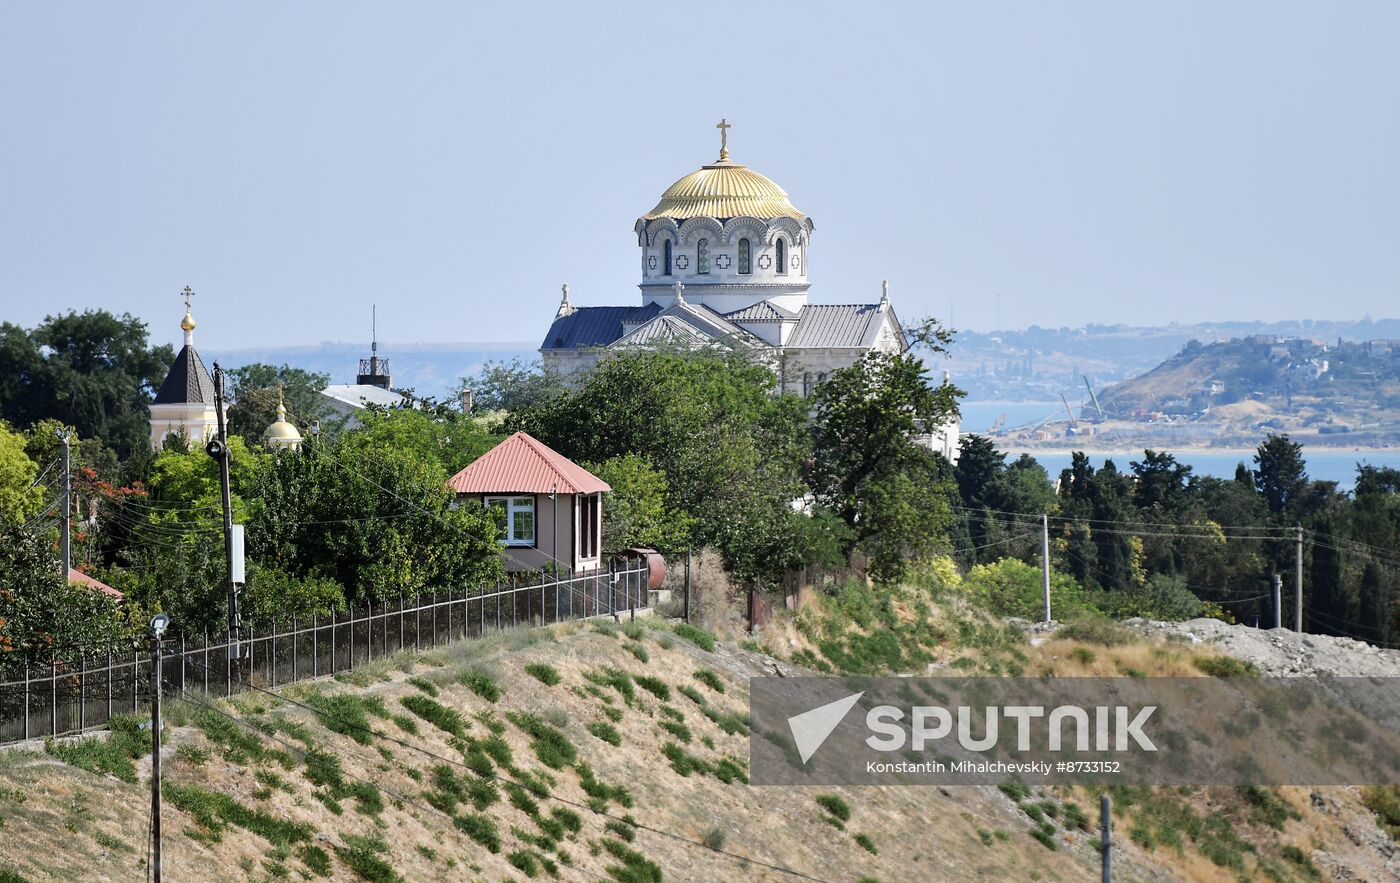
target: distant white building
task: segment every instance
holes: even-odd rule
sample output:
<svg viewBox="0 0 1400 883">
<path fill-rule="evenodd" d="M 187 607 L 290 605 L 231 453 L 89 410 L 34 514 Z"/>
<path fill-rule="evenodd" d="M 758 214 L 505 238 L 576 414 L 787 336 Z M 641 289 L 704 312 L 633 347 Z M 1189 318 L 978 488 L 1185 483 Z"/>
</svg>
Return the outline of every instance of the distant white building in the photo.
<svg viewBox="0 0 1400 883">
<path fill-rule="evenodd" d="M 372 337 L 370 358 L 359 360 L 359 368 L 355 384 L 331 385 L 319 391 L 333 414 L 339 418 L 344 428 L 351 429 L 359 425 L 357 414 L 371 406 L 390 408 L 403 405 L 407 400 L 404 395 L 392 389 L 389 360 L 378 358 L 377 347 L 377 334 Z"/>
<path fill-rule="evenodd" d="M 909 345 L 884 284 L 880 299 L 874 303 L 810 304 L 809 255 L 813 221 L 793 205 L 786 192 L 771 179 L 731 160 L 727 146 L 727 123 L 722 121 L 720 158 L 675 182 L 634 226 L 641 262 L 641 304 L 633 306 L 575 306 L 565 284 L 560 306 L 540 348 L 543 364 L 567 378 L 590 369 L 609 355 L 632 348 L 671 345 L 725 347 L 747 351 L 774 369 L 782 390 L 807 397 L 833 371 L 852 366 L 869 352 L 903 353 Z M 957 450 L 957 423 L 926 434 L 926 444 L 955 461 Z"/>
</svg>

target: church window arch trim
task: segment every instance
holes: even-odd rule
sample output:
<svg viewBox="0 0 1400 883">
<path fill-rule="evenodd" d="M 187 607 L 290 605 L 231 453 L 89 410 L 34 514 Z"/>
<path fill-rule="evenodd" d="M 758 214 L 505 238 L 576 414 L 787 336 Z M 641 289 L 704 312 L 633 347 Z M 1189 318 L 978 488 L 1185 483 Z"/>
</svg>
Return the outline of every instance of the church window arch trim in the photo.
<svg viewBox="0 0 1400 883">
<path fill-rule="evenodd" d="M 673 246 L 671 238 L 666 238 L 663 243 L 663 259 L 662 276 L 670 276 L 673 274 Z"/>
<path fill-rule="evenodd" d="M 777 275 L 787 275 L 787 251 L 786 240 L 780 236 L 775 241 L 775 266 Z"/>
<path fill-rule="evenodd" d="M 741 275 L 748 275 L 752 273 L 752 250 L 750 238 L 745 237 L 738 240 L 738 273 Z"/>
</svg>

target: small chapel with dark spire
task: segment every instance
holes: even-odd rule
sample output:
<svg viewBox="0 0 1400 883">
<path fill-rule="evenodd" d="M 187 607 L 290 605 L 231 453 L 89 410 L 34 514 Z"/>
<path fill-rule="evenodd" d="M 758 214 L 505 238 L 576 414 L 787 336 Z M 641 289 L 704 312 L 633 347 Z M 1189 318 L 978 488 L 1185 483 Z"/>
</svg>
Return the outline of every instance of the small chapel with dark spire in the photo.
<svg viewBox="0 0 1400 883">
<path fill-rule="evenodd" d="M 194 346 L 194 331 L 196 324 L 191 311 L 190 299 L 195 293 L 187 285 L 182 293 L 185 305 L 185 313 L 180 325 L 184 335 L 183 344 L 150 406 L 150 437 L 153 450 L 160 451 L 170 438 L 184 436 L 192 446 L 202 445 L 216 435 L 218 422 L 213 379 Z"/>
</svg>

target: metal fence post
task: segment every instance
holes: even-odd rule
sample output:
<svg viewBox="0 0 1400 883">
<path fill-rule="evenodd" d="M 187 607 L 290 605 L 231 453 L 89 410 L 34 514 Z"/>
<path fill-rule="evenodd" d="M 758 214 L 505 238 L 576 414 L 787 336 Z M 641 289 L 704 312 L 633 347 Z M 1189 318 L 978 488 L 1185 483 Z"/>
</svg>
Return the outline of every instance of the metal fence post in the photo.
<svg viewBox="0 0 1400 883">
<path fill-rule="evenodd" d="M 336 673 L 338 661 L 337 654 L 337 614 L 334 608 L 332 612 L 331 635 L 331 646 L 332 666 L 331 673 L 332 677 Z"/>
<path fill-rule="evenodd" d="M 437 609 L 436 588 L 431 593 L 432 613 L 432 621 L 431 646 L 435 648 L 437 645 L 438 634 L 437 629 L 437 619 L 438 613 Z"/>
<path fill-rule="evenodd" d="M 24 710 L 23 733 L 24 738 L 27 742 L 30 736 L 30 671 L 27 659 L 24 664 L 24 685 L 23 704 Z M 110 678 L 110 667 L 109 669 L 109 680 Z M 110 715 L 110 704 L 109 706 L 109 717 Z"/>
<path fill-rule="evenodd" d="M 57 736 L 57 665 L 56 656 L 51 655 L 51 707 L 50 711 L 51 725 L 51 736 Z"/>
<path fill-rule="evenodd" d="M 271 688 L 276 688 L 276 657 L 275 653 L 276 647 L 276 620 L 274 616 L 271 623 L 271 635 L 268 656 L 269 663 Z"/>
<path fill-rule="evenodd" d="M 292 667 L 292 681 L 296 682 L 298 678 L 298 645 L 299 633 L 295 614 L 293 614 L 291 623 L 292 629 L 292 653 L 291 657 Z"/>
<path fill-rule="evenodd" d="M 348 665 L 347 670 L 353 671 L 354 661 L 354 642 L 355 612 L 352 605 L 349 609 L 348 650 Z"/>
<path fill-rule="evenodd" d="M 209 648 L 209 635 L 207 627 L 204 631 L 203 642 L 203 693 L 207 696 L 209 692 L 208 686 L 209 668 L 208 666 L 209 658 L 208 652 Z"/>
<path fill-rule="evenodd" d="M 79 724 L 78 731 L 81 732 L 85 729 L 85 703 L 86 683 L 85 679 L 86 669 L 86 654 L 81 654 L 80 659 L 78 715 L 79 717 Z"/>
<path fill-rule="evenodd" d="M 312 638 L 312 645 L 311 652 L 313 669 L 312 676 L 313 678 L 318 676 L 318 644 L 317 646 L 319 627 L 319 613 L 313 613 Z"/>
<path fill-rule="evenodd" d="M 401 591 L 399 597 L 398 620 L 399 618 L 399 650 L 403 651 L 405 646 L 404 629 L 404 618 L 403 614 L 404 602 L 404 597 Z"/>
<path fill-rule="evenodd" d="M 106 680 L 106 692 L 107 690 L 106 702 L 107 720 L 111 719 L 113 707 L 112 670 L 112 653 L 109 646 L 106 655 L 106 660 L 107 664 L 106 669 L 107 673 Z"/>
</svg>

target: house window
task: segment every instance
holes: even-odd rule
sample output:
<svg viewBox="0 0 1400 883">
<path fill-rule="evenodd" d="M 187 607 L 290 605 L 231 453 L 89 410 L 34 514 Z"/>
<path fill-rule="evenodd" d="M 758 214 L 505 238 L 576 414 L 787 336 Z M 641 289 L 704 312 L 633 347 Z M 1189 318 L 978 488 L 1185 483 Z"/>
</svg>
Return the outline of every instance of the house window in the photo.
<svg viewBox="0 0 1400 883">
<path fill-rule="evenodd" d="M 599 520 L 600 494 L 578 496 L 578 552 L 580 560 L 596 559 L 599 555 Z"/>
<path fill-rule="evenodd" d="M 745 238 L 740 238 L 738 245 L 738 273 L 747 275 L 752 272 L 751 249 L 750 239 Z"/>
<path fill-rule="evenodd" d="M 777 274 L 782 275 L 786 275 L 787 269 L 787 253 L 785 241 L 781 238 L 778 238 L 775 247 L 776 269 Z"/>
<path fill-rule="evenodd" d="M 710 265 L 709 250 L 709 246 L 708 239 L 701 238 L 697 244 L 697 274 L 708 274 Z"/>
<path fill-rule="evenodd" d="M 672 275 L 673 251 L 672 243 L 669 239 L 664 242 L 663 251 L 663 275 L 668 276 Z"/>
<path fill-rule="evenodd" d="M 504 543 L 508 546 L 534 546 L 536 538 L 535 513 L 535 500 L 533 496 L 519 497 L 485 497 L 484 504 L 489 508 L 499 512 L 498 521 Z"/>
</svg>

